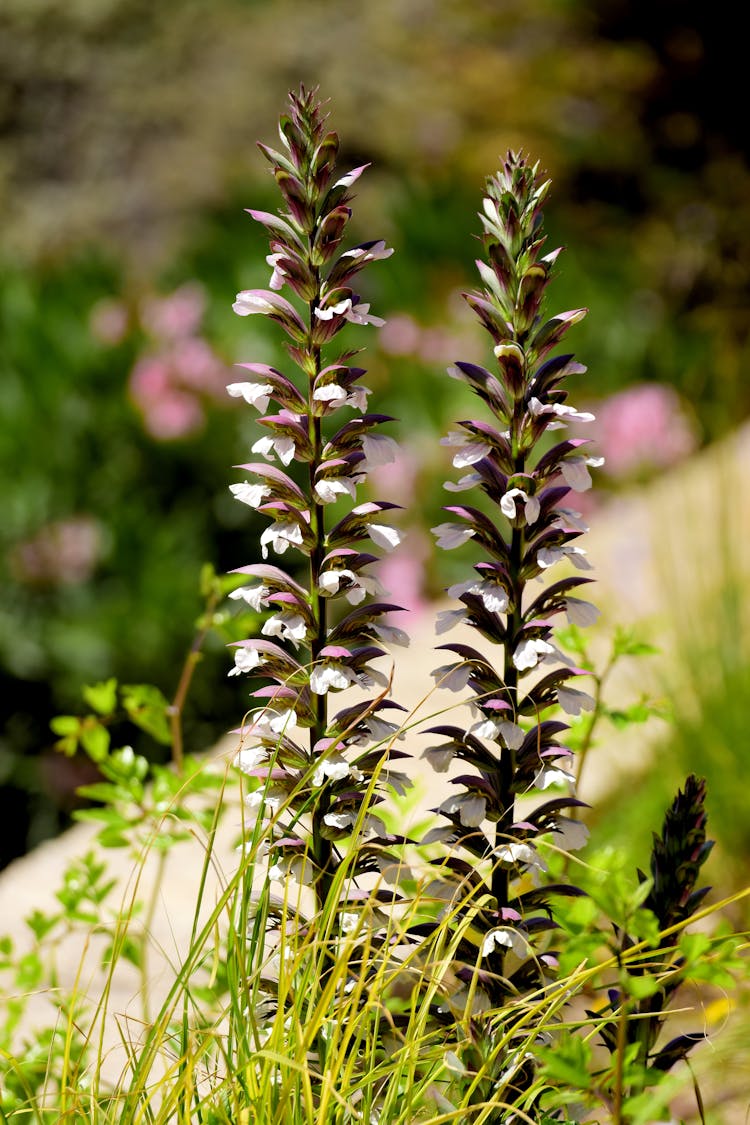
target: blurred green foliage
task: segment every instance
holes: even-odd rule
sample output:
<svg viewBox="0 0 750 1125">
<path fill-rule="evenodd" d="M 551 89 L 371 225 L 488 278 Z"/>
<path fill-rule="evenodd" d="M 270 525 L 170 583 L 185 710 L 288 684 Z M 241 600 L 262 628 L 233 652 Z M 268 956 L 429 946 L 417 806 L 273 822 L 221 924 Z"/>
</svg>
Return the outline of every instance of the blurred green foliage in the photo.
<svg viewBox="0 0 750 1125">
<path fill-rule="evenodd" d="M 54 829 L 65 783 L 40 769 L 35 755 L 51 742 L 47 718 L 70 705 L 83 680 L 153 680 L 169 698 L 199 605 L 198 576 L 204 559 L 222 569 L 252 561 L 252 520 L 228 498 L 229 465 L 247 457 L 239 413 L 208 402 L 204 427 L 166 441 L 148 433 L 130 385 L 134 366 L 155 348 L 135 313 L 149 297 L 197 280 L 208 298 L 200 335 L 221 360 L 284 361 L 271 336 L 228 312 L 235 291 L 266 281 L 264 240 L 240 209 L 268 204 L 267 170 L 254 141 L 266 137 L 290 86 L 319 83 L 343 141 L 342 163 L 374 162 L 358 194 L 354 237 L 386 237 L 398 252 L 375 276 L 366 297 L 390 322 L 379 344 L 371 337 L 366 358 L 379 407 L 399 417 L 415 467 L 412 494 L 426 499 L 424 522 L 437 522 L 443 454 L 434 436 L 456 412 L 457 385 L 436 374 L 456 358 L 484 359 L 459 291 L 474 284 L 471 241 L 480 186 L 508 146 L 536 154 L 555 182 L 548 220 L 550 239 L 568 244 L 556 290 L 560 308 L 587 305 L 592 309 L 573 344 L 592 372 L 581 385 L 581 401 L 649 380 L 670 384 L 689 400 L 703 439 L 713 438 L 750 412 L 746 309 L 750 287 L 748 140 L 736 114 L 715 110 L 736 103 L 742 45 L 711 11 L 699 6 L 514 0 L 388 0 L 359 8 L 334 0 L 6 0 L 0 11 L 0 203 L 5 217 L 0 274 L 0 461 L 5 493 L 0 531 L 0 680 L 3 689 L 0 776 L 7 811 L 31 794 L 32 813 L 8 833 L 5 858 Z M 205 740 L 230 723 L 237 706 L 226 698 L 218 642 L 196 687 L 196 712 Z M 103 299 L 114 299 L 127 313 L 127 328 L 114 343 L 97 338 L 91 315 Z M 71 534 L 85 556 L 70 559 Z"/>
</svg>

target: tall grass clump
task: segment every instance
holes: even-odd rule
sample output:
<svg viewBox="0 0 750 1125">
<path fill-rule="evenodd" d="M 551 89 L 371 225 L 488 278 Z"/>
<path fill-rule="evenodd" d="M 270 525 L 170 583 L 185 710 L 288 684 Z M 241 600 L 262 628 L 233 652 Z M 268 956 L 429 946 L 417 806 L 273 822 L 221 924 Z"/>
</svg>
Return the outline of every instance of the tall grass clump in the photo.
<svg viewBox="0 0 750 1125">
<path fill-rule="evenodd" d="M 668 1116 L 676 1094 L 693 1075 L 684 1062 L 705 1034 L 700 1023 L 665 1033 L 674 997 L 687 980 L 732 988 L 739 940 L 709 926 L 699 872 L 708 854 L 704 781 L 691 774 L 667 810 L 644 873 L 615 852 L 576 858 L 586 841 L 572 746 L 592 746 L 604 676 L 593 673 L 577 630 L 594 623 L 599 611 L 583 594 L 590 578 L 575 495 L 589 488 L 597 460 L 584 441 L 558 432 L 592 417 L 568 403 L 568 383 L 585 369 L 557 346 L 586 310 L 548 314 L 547 293 L 560 252 L 546 247 L 542 209 L 550 185 L 524 156 L 510 152 L 487 186 L 481 212 L 483 257 L 477 264 L 481 288 L 465 296 L 490 338 L 488 367 L 458 360 L 448 374 L 468 386 L 481 402 L 479 416 L 458 421 L 444 440 L 461 475 L 446 490 L 474 493 L 472 502 L 447 505 L 447 520 L 435 528 L 439 547 L 474 552 L 436 626 L 440 635 L 459 625 L 473 630 L 477 641 L 440 643 L 447 656 L 424 695 L 434 707 L 426 726 L 393 698 L 389 646 L 409 643 L 377 578 L 378 555 L 399 545 L 391 501 L 365 498 L 371 470 L 397 457 L 386 414 L 370 412 L 368 384 L 347 339 L 378 320 L 357 290 L 361 271 L 392 253 L 381 239 L 348 245 L 351 189 L 366 168 L 337 171 L 338 143 L 314 94 L 301 88 L 280 120 L 278 148 L 260 145 L 284 201 L 278 212 L 249 211 L 269 236 L 269 288 L 240 291 L 233 310 L 270 319 L 284 335 L 288 360 L 279 367 L 248 360 L 228 393 L 258 412 L 261 429 L 232 493 L 267 521 L 256 552 L 225 579 L 205 574 L 206 611 L 174 700 L 110 682 L 85 691 L 92 715 L 58 719 L 62 750 L 82 749 L 98 764 L 103 780 L 87 790 L 102 846 L 131 849 L 135 873 L 117 908 L 112 899 L 116 882 L 94 856 L 67 874 L 57 915 L 29 919 L 36 943 L 30 961 L 5 942 L 2 966 L 16 991 L 2 1034 L 2 1120 L 301 1125 L 594 1122 L 649 1125 Z M 234 655 L 230 673 L 249 690 L 226 777 L 183 752 L 180 715 L 207 630 L 221 630 Z M 167 873 L 161 860 L 143 923 L 137 888 L 152 854 L 164 856 L 192 837 L 203 845 L 190 938 L 157 997 L 149 991 L 149 924 Z M 44 945 L 87 926 L 106 937 L 102 997 L 56 992 L 61 1017 L 35 1054 L 17 1050 L 26 994 L 46 981 Z M 105 1070 L 111 981 L 126 963 L 140 972 L 140 1035 L 119 1035 L 125 1058 L 117 1076 Z M 447 778 L 448 795 L 409 834 L 403 828 L 418 760 L 405 749 L 418 732 L 430 738 L 421 760 Z M 173 765 L 154 771 L 127 747 L 112 749 L 110 733 L 120 702 L 134 722 L 172 744 Z M 239 820 L 233 871 L 219 870 L 216 842 L 222 808 Z M 704 1102 L 696 1081 L 694 1099 L 701 1119 Z M 580 686 L 594 675 L 594 696 Z"/>
</svg>

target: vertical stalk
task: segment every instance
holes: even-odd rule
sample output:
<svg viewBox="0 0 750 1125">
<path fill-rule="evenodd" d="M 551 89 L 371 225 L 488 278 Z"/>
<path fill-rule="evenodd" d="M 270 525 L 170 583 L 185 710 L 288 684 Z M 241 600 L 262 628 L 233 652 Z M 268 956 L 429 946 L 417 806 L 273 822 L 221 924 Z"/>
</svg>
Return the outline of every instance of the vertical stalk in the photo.
<svg viewBox="0 0 750 1125">
<path fill-rule="evenodd" d="M 514 720 L 518 701 L 518 672 L 513 661 L 513 640 L 522 624 L 524 583 L 520 576 L 524 554 L 524 531 L 518 527 L 513 527 L 509 555 L 509 571 L 512 589 L 512 612 L 508 614 L 504 656 L 503 680 L 508 701 L 514 709 Z M 508 842 L 515 819 L 515 803 L 513 785 L 516 769 L 516 753 L 511 747 L 507 746 L 502 749 L 499 764 L 499 774 L 502 810 L 495 829 L 495 849 L 499 848 Z M 506 866 L 498 863 L 492 870 L 492 893 L 499 910 L 508 905 L 510 872 Z M 525 456 L 519 449 L 519 438 L 523 415 L 523 399 L 515 403 L 511 429 L 512 446 L 514 457 L 514 469 L 516 473 L 525 473 Z"/>
<path fill-rule="evenodd" d="M 495 849 L 508 843 L 515 818 L 515 804 L 513 788 L 516 767 L 514 750 L 506 745 L 501 752 L 499 769 L 502 809 L 495 831 Z M 523 555 L 522 529 L 514 528 L 512 534 L 509 567 L 513 588 L 513 611 L 508 620 L 508 637 L 514 636 L 521 623 L 523 583 L 519 580 L 519 576 Z M 512 659 L 513 653 L 511 644 L 506 639 L 503 677 L 508 700 L 515 711 L 518 700 L 518 673 Z M 510 875 L 508 867 L 499 863 L 493 868 L 492 881 L 492 893 L 499 910 L 508 904 Z"/>
<path fill-rule="evenodd" d="M 311 524 L 315 542 L 310 555 L 309 574 L 311 605 L 316 628 L 310 642 L 311 665 L 317 661 L 327 639 L 327 600 L 319 595 L 319 581 L 325 550 L 325 522 L 324 505 L 316 501 L 315 485 L 317 469 L 321 461 L 323 442 L 321 420 L 314 412 L 313 387 L 321 368 L 321 350 L 312 343 L 315 324 L 315 309 L 319 301 L 317 296 L 309 302 L 309 327 L 308 354 L 312 361 L 308 390 L 308 415 L 313 456 L 309 466 L 308 482 L 311 507 Z M 315 868 L 314 887 L 318 911 L 323 912 L 330 893 L 332 846 L 322 831 L 325 816 L 329 810 L 329 800 L 324 786 L 314 805 L 312 817 L 312 849 Z M 323 736 L 327 726 L 327 693 L 315 697 L 315 722 L 310 731 L 310 753 Z M 314 237 L 310 234 L 310 248 Z"/>
<path fill-rule="evenodd" d="M 202 649 L 212 625 L 213 615 L 219 600 L 219 592 L 213 588 L 207 599 L 201 625 L 194 638 L 183 665 L 178 685 L 173 700 L 167 709 L 171 738 L 172 761 L 178 774 L 182 773 L 184 761 L 182 719 L 185 703 L 196 667 L 201 658 Z"/>
</svg>

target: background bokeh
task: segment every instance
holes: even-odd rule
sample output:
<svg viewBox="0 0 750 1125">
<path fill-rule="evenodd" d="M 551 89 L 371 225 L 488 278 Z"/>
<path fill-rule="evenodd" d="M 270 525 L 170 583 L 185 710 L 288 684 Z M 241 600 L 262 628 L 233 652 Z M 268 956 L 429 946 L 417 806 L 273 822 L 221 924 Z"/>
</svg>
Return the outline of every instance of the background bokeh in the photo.
<svg viewBox="0 0 750 1125">
<path fill-rule="evenodd" d="M 381 0 L 369 6 L 322 0 L 6 0 L 0 7 L 0 329 L 0 469 L 3 499 L 0 526 L 0 862 L 6 862 L 63 824 L 83 767 L 51 751 L 50 716 L 79 706 L 80 684 L 116 676 L 125 683 L 153 681 L 170 697 L 200 609 L 199 574 L 205 560 L 221 571 L 253 559 L 258 529 L 227 493 L 231 464 L 247 458 L 244 413 L 222 393 L 236 359 L 282 361 L 277 338 L 259 319 L 234 318 L 229 307 L 237 289 L 267 282 L 264 241 L 241 208 L 277 206 L 255 139 L 273 140 L 275 122 L 291 86 L 319 84 L 343 141 L 342 164 L 373 163 L 358 192 L 353 235 L 386 238 L 398 252 L 369 275 L 367 297 L 389 323 L 377 342 L 371 331 L 366 361 L 379 403 L 401 419 L 416 495 L 427 498 L 425 523 L 436 522 L 443 455 L 435 436 L 450 417 L 455 384 L 439 376 L 449 361 L 481 355 L 481 339 L 459 296 L 471 284 L 477 204 L 484 179 L 508 147 L 520 147 L 540 160 L 555 182 L 547 219 L 551 239 L 569 245 L 555 289 L 556 308 L 590 307 L 574 345 L 592 372 L 581 396 L 603 400 L 600 438 L 611 467 L 604 487 L 624 488 L 725 434 L 750 414 L 747 313 L 750 284 L 750 135 L 739 112 L 743 44 L 714 4 L 604 0 Z M 225 686 L 226 661 L 218 641 L 209 644 L 188 714 L 189 739 L 201 748 L 236 719 L 237 701 Z M 437 593 L 442 577 L 428 568 L 417 596 Z M 749 654 L 734 676 L 746 685 Z"/>
</svg>

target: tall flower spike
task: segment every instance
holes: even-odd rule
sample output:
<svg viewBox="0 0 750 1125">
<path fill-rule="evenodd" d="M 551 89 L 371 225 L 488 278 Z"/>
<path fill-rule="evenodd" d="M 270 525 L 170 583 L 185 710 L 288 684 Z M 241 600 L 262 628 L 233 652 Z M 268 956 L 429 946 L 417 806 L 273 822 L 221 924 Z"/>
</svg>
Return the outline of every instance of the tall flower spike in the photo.
<svg viewBox="0 0 750 1125">
<path fill-rule="evenodd" d="M 373 663 L 384 653 L 380 643 L 398 633 L 381 625 L 383 616 L 400 608 L 371 598 L 383 593 L 369 569 L 378 557 L 359 548 L 364 539 L 388 551 L 400 541 L 386 514 L 394 505 L 382 502 L 356 503 L 356 491 L 372 464 L 393 457 L 391 440 L 372 432 L 389 418 L 367 412 L 368 389 L 360 382 L 366 371 L 349 364 L 352 352 L 324 356 L 345 324 L 380 324 L 352 286 L 363 267 L 392 254 L 381 240 L 341 249 L 350 213 L 350 189 L 365 168 L 336 176 L 337 135 L 328 131 L 315 94 L 303 90 L 290 96 L 288 113 L 280 118 L 280 150 L 260 144 L 286 204 L 278 215 L 251 209 L 249 213 L 270 235 L 269 289 L 239 292 L 233 308 L 240 316 L 263 315 L 278 323 L 288 338 L 289 355 L 302 374 L 296 380 L 266 364 L 242 363 L 243 377 L 227 389 L 261 413 L 262 434 L 251 448 L 258 458 L 239 467 L 248 475 L 231 489 L 237 498 L 270 518 L 260 542 L 263 559 L 300 551 L 307 559 L 307 582 L 298 581 L 269 561 L 238 568 L 250 581 L 231 595 L 268 614 L 259 637 L 236 644 L 234 674 L 264 675 L 270 683 L 253 694 L 258 701 L 236 763 L 260 785 L 251 802 L 259 815 L 276 816 L 275 841 L 268 854 L 272 876 L 311 871 L 319 908 L 327 901 L 335 862 L 335 841 L 350 835 L 372 773 L 384 751 L 372 747 L 396 729 L 376 717 L 388 705 L 384 689 L 374 698 L 329 716 L 329 697 L 351 686 L 388 685 Z M 329 603 L 338 601 L 349 608 L 329 622 Z M 340 500 L 355 504 L 345 515 L 337 508 Z M 379 822 L 373 818 L 364 825 L 379 832 Z M 273 400 L 279 412 L 264 414 Z M 299 739 L 305 728 L 309 733 L 306 746 Z"/>
<path fill-rule="evenodd" d="M 482 553 L 473 577 L 450 588 L 462 607 L 440 617 L 438 633 L 465 622 L 496 647 L 490 656 L 467 644 L 442 644 L 455 659 L 434 672 L 438 683 L 459 691 L 469 686 L 477 720 L 468 731 L 454 725 L 434 728 L 441 741 L 424 755 L 443 771 L 454 757 L 468 764 L 470 770 L 451 780 L 457 791 L 439 809 L 451 825 L 436 834 L 486 864 L 486 894 L 481 915 L 486 940 L 464 951 L 466 968 L 481 962 L 482 985 L 494 1007 L 500 1007 L 511 993 L 541 984 L 544 961 L 533 949 L 537 935 L 553 926 L 546 900 L 549 893 L 576 894 L 572 886 L 521 894 L 516 878 L 542 865 L 535 841 L 549 832 L 562 847 L 569 846 L 575 823 L 563 812 L 576 804 L 566 748 L 558 741 L 567 724 L 544 714 L 557 705 L 571 715 L 594 703 L 577 685 L 583 670 L 570 666 L 554 644 L 554 616 L 565 613 L 581 622 L 594 620 L 597 610 L 576 595 L 590 579 L 578 575 L 562 577 L 534 597 L 529 583 L 566 558 L 579 569 L 589 569 L 584 550 L 577 545 L 582 526 L 576 513 L 565 506 L 568 494 L 590 487 L 589 467 L 598 464 L 582 439 L 564 438 L 541 455 L 536 449 L 546 432 L 593 417 L 568 406 L 564 379 L 586 370 L 569 355 L 549 355 L 568 330 L 585 316 L 584 308 L 543 317 L 543 299 L 559 251 L 545 252 L 541 208 L 549 186 L 523 157 L 510 152 L 500 172 L 488 180 L 481 218 L 486 259 L 476 262 L 484 288 L 465 297 L 492 338 L 495 369 L 458 361 L 448 374 L 466 383 L 485 405 L 485 417 L 461 421 L 443 442 L 453 450 L 453 465 L 464 473 L 457 484 L 447 483 L 448 491 L 480 490 L 486 497 L 480 507 L 463 504 L 446 507 L 450 519 L 434 529 L 440 546 L 450 550 L 471 541 Z M 552 787 L 564 790 L 518 821 L 515 799 Z M 491 832 L 479 831 L 489 821 Z"/>
</svg>

